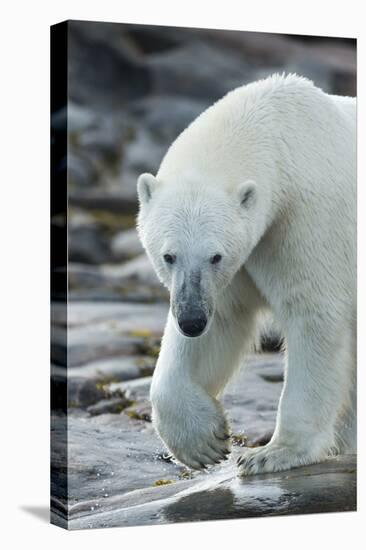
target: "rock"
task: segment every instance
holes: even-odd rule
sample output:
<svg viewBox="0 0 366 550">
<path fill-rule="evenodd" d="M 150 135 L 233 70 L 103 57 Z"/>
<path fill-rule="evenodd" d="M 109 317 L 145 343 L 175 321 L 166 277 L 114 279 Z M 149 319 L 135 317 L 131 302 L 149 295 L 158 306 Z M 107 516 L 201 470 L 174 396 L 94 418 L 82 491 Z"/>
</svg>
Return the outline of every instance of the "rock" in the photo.
<svg viewBox="0 0 366 550">
<path fill-rule="evenodd" d="M 70 262 L 68 271 L 69 277 L 69 286 L 71 290 L 78 288 L 82 289 L 99 287 L 105 289 L 106 285 L 105 279 L 103 276 L 101 268 L 98 264 L 94 266 L 87 265 L 83 263 Z"/>
<path fill-rule="evenodd" d="M 113 267 L 105 267 L 104 273 L 116 278 L 121 281 L 134 281 L 132 282 L 143 284 L 150 287 L 156 287 L 160 288 L 161 284 L 148 258 L 145 254 L 142 254 L 137 257 L 125 263 L 117 268 Z"/>
<path fill-rule="evenodd" d="M 136 188 L 138 176 L 144 172 L 149 172 L 156 173 L 163 157 L 170 143 L 166 142 L 161 143 L 153 133 L 145 129 L 145 120 L 143 125 L 136 128 L 134 137 L 130 142 L 125 145 L 124 154 L 120 168 L 120 179 L 124 182 L 124 187 L 128 196 L 137 198 L 137 193 Z"/>
<path fill-rule="evenodd" d="M 113 257 L 109 244 L 109 237 L 102 224 L 98 222 L 91 213 L 75 208 L 77 209 L 70 209 L 68 213 L 68 256 L 69 262 L 77 262 L 95 265 L 111 261 Z"/>
<path fill-rule="evenodd" d="M 197 39 L 172 50 L 151 54 L 146 61 L 150 70 L 155 94 L 172 94 L 203 99 L 207 101 L 214 101 L 226 94 L 230 90 L 252 80 L 253 72 L 243 57 L 232 51 L 226 51 L 212 43 L 208 44 L 201 40 Z"/>
<path fill-rule="evenodd" d="M 110 330 L 109 325 L 105 326 L 81 327 L 76 329 L 68 330 L 67 335 L 67 348 L 66 345 L 66 330 L 60 328 L 54 331 L 54 338 L 51 347 L 51 354 L 53 362 L 59 365 L 68 366 L 69 368 L 107 357 L 139 354 L 143 339 L 139 337 L 130 336 L 122 334 L 116 330 Z"/>
<path fill-rule="evenodd" d="M 203 30 L 204 35 L 217 46 L 241 55 L 253 67 L 265 69 L 265 75 L 284 70 L 296 72 L 314 80 L 315 84 L 332 93 L 343 95 L 356 95 L 356 50 L 352 41 L 346 42 L 341 39 L 333 39 L 316 37 L 296 36 L 266 33 L 258 33 L 252 32 Z M 338 81 L 338 74 L 342 75 Z M 197 31 L 202 34 L 202 30 Z"/>
<path fill-rule="evenodd" d="M 151 382 L 151 376 L 143 378 L 132 380 L 125 382 L 116 383 L 112 383 L 108 385 L 108 391 L 111 395 L 118 394 L 122 394 L 134 401 L 148 401 L 149 394 Z"/>
<path fill-rule="evenodd" d="M 111 249 L 115 258 L 119 260 L 128 260 L 140 255 L 144 252 L 142 245 L 137 234 L 136 228 L 135 230 L 134 228 L 129 230 L 120 232 L 113 237 L 111 241 Z"/>
<path fill-rule="evenodd" d="M 317 60 L 324 68 L 328 68 L 330 75 L 330 83 L 329 92 L 334 94 L 355 96 L 357 93 L 356 83 L 357 63 L 357 56 L 355 47 L 350 43 L 329 41 L 325 41 L 320 44 L 313 44 L 308 46 L 308 53 L 309 57 Z"/>
<path fill-rule="evenodd" d="M 266 373 L 261 375 L 263 379 L 269 382 L 277 383 L 278 382 L 283 382 L 284 380 L 284 374 L 282 373 Z"/>
<path fill-rule="evenodd" d="M 116 213 L 121 215 L 136 215 L 138 210 L 136 191 L 132 197 L 130 193 L 124 193 L 121 185 L 120 189 L 111 191 L 98 190 L 77 191 L 71 190 L 69 194 L 69 202 L 70 206 L 74 206 L 88 210 L 98 210 Z"/>
<path fill-rule="evenodd" d="M 89 227 L 79 227 L 75 229 L 69 229 L 69 260 L 72 262 L 83 262 L 96 265 L 110 261 L 112 256 L 109 250 L 109 242 L 97 226 L 91 226 Z"/>
<path fill-rule="evenodd" d="M 68 369 L 68 378 L 75 378 L 79 379 L 86 378 L 95 382 L 111 382 L 124 381 L 141 377 L 146 370 L 144 363 L 145 359 L 135 356 L 131 357 L 119 357 L 105 358 Z"/>
<path fill-rule="evenodd" d="M 284 355 L 279 353 L 278 361 L 271 361 L 270 359 L 265 362 L 263 366 L 259 366 L 257 369 L 259 376 L 268 382 L 275 383 L 284 381 Z"/>
<path fill-rule="evenodd" d="M 119 111 L 117 113 L 106 115 L 100 118 L 99 124 L 88 128 L 87 130 L 75 135 L 78 145 L 83 151 L 94 155 L 98 155 L 100 159 L 112 162 L 120 157 L 123 145 L 126 140 L 130 138 L 131 129 L 130 125 L 132 121 L 127 113 Z"/>
<path fill-rule="evenodd" d="M 155 140 L 162 144 L 167 149 L 173 140 L 198 116 L 210 105 L 210 101 L 181 96 L 160 94 L 150 96 L 133 103 L 131 107 L 133 114 L 138 117 L 139 121 Z M 155 171 L 159 166 L 154 166 Z"/>
<path fill-rule="evenodd" d="M 80 164 L 86 166 L 93 177 L 88 183 L 93 184 L 97 181 L 101 189 L 112 191 L 114 186 L 116 192 L 126 192 L 121 181 L 119 171 L 119 165 L 126 152 L 126 147 L 135 133 L 136 123 L 131 117 L 128 111 L 119 109 L 98 117 L 98 123 L 81 131 L 69 132 L 69 158 L 73 161 L 69 165 L 69 173 L 73 176 L 73 166 Z M 84 183 L 82 179 L 73 177 L 69 184 L 73 188 Z"/>
<path fill-rule="evenodd" d="M 232 51 L 239 55 L 254 67 L 271 67 L 275 68 L 280 67 L 291 57 L 298 46 L 298 41 L 288 35 L 268 33 L 205 29 L 203 32 L 209 41 L 214 43 L 218 47 L 225 49 L 228 52 Z M 201 34 L 201 29 L 196 31 Z"/>
<path fill-rule="evenodd" d="M 69 189 L 84 189 L 89 192 L 89 186 L 95 187 L 99 182 L 99 170 L 98 165 L 95 161 L 95 159 L 91 159 L 81 153 L 82 152 L 74 147 L 73 149 L 70 148 L 68 152 L 67 163 L 67 172 L 69 185 Z"/>
<path fill-rule="evenodd" d="M 237 373 L 226 389 L 223 396 L 223 405 L 228 412 L 233 434 L 238 435 L 243 435 L 250 441 L 274 430 L 278 403 L 282 388 L 282 383 L 274 384 L 264 380 L 262 375 L 267 371 L 272 372 L 277 368 L 277 372 L 283 372 L 283 354 L 269 353 L 255 355 L 248 357 L 244 368 Z"/>
<path fill-rule="evenodd" d="M 135 420 L 140 420 L 147 422 L 151 422 L 152 416 L 152 410 L 150 401 L 146 401 L 142 403 L 128 407 L 122 412 L 131 418 Z"/>
<path fill-rule="evenodd" d="M 126 409 L 130 405 L 130 401 L 123 397 L 116 397 L 118 398 L 103 399 L 97 403 L 88 407 L 87 408 L 87 412 L 93 416 L 109 413 L 114 414 L 120 414 L 122 410 Z"/>
<path fill-rule="evenodd" d="M 68 217 L 69 261 L 73 263 L 83 263 L 96 265 L 101 264 L 113 263 L 117 261 L 129 259 L 128 254 L 136 255 L 143 253 L 143 249 L 139 242 L 135 227 L 131 229 L 125 230 L 125 226 L 130 226 L 132 221 L 129 216 L 97 211 L 88 211 L 78 208 L 73 208 L 69 210 Z M 113 243 L 118 235 L 117 246 Z M 124 256 L 122 249 L 126 247 L 126 252 Z M 121 251 L 116 254 L 114 249 Z"/>
<path fill-rule="evenodd" d="M 135 302 L 168 301 L 168 292 L 162 285 L 158 279 L 149 260 L 145 254 L 141 254 L 135 258 L 120 265 L 110 264 L 96 266 L 94 267 L 83 264 L 69 264 L 69 286 L 71 291 L 77 291 L 79 294 L 73 294 L 75 300 L 80 299 L 91 299 L 92 295 L 95 299 L 102 300 L 111 296 L 116 299 Z M 96 294 L 86 293 L 92 289 Z"/>
<path fill-rule="evenodd" d="M 86 107 L 69 100 L 66 108 L 63 113 L 59 113 L 58 117 L 59 116 L 67 116 L 67 129 L 70 134 L 80 133 L 88 130 L 92 130 L 96 128 L 100 125 L 101 121 L 101 116 L 92 109 Z"/>
<path fill-rule="evenodd" d="M 331 93 L 331 86 L 332 76 L 330 68 L 319 61 L 316 52 L 313 58 L 309 57 L 308 53 L 305 51 L 303 56 L 294 55 L 294 57 L 289 59 L 284 68 L 286 73 L 295 73 L 305 76 L 314 82 L 315 85 L 321 88 L 324 92 Z"/>
<path fill-rule="evenodd" d="M 71 377 L 67 376 L 67 399 L 69 408 L 85 408 L 96 403 L 105 398 L 106 394 L 104 389 L 93 380 L 82 377 Z"/>
<path fill-rule="evenodd" d="M 353 97 L 357 96 L 357 75 L 356 71 L 352 72 L 339 70 L 334 69 L 332 73 L 332 90 L 335 94 Z"/>
<path fill-rule="evenodd" d="M 67 333 L 67 351 L 66 347 L 66 331 L 65 326 L 54 324 L 52 344 L 53 350 L 53 361 L 60 365 L 66 365 L 70 368 L 88 364 L 89 373 L 94 375 L 99 364 L 90 366 L 91 362 L 115 358 L 121 359 L 121 367 L 123 363 L 121 358 L 125 357 L 146 355 L 156 359 L 160 339 L 165 325 L 168 308 L 167 304 L 99 304 L 79 304 L 69 304 L 69 325 Z M 110 363 L 104 366 L 105 372 L 109 367 L 116 374 L 117 363 Z"/>
<path fill-rule="evenodd" d="M 162 334 L 169 308 L 168 304 L 152 304 L 108 303 L 91 303 L 73 302 L 68 309 L 68 322 L 70 328 L 75 328 L 81 326 L 105 323 L 109 323 L 109 326 L 127 334 L 136 331 L 141 331 L 146 335 L 158 336 Z M 64 309 L 60 307 L 55 309 L 53 319 L 55 324 L 64 324 Z"/>
<path fill-rule="evenodd" d="M 68 21 L 69 73 L 69 98 L 77 103 L 94 105 L 100 109 L 110 108 L 123 105 L 126 100 L 144 95 L 150 91 L 151 85 L 149 70 L 123 37 L 120 26 L 112 23 L 100 23 L 77 21 Z"/>
<path fill-rule="evenodd" d="M 124 496 L 106 497 L 102 504 L 97 500 L 73 505 L 70 510 L 68 529 L 111 527 L 134 525 L 144 525 L 212 520 L 331 512 L 356 511 L 356 461 L 354 456 L 350 455 L 331 459 L 321 464 L 302 467 L 286 472 L 256 476 L 241 480 L 237 479 L 233 473 L 211 474 L 210 480 L 197 479 L 186 481 L 159 483 L 155 482 L 155 487 L 142 490 L 136 490 Z"/>
<path fill-rule="evenodd" d="M 137 337 L 132 337 L 121 334 L 116 331 L 111 331 L 99 326 L 100 327 L 85 327 L 69 331 L 68 338 L 68 368 L 87 363 L 105 357 L 128 356 L 140 353 L 141 338 Z"/>
<path fill-rule="evenodd" d="M 185 42 L 193 38 L 195 29 L 168 27 L 149 25 L 129 25 L 124 26 L 124 33 L 129 39 L 143 55 L 148 55 L 155 52 L 159 52 L 173 49 Z"/>
</svg>

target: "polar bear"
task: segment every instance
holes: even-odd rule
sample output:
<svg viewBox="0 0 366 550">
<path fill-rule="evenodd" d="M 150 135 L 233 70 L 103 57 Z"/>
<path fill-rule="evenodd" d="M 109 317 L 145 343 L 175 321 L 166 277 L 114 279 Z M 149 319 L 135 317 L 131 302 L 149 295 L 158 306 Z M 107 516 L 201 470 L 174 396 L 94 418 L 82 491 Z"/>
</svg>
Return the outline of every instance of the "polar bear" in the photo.
<svg viewBox="0 0 366 550">
<path fill-rule="evenodd" d="M 263 313 L 271 311 L 285 333 L 287 351 L 284 388 L 280 400 L 274 434 L 267 446 L 246 450 L 239 461 L 239 475 L 278 471 L 321 461 L 334 452 L 346 452 L 355 450 L 356 248 L 356 122 L 355 99 L 326 94 L 307 79 L 292 75 L 278 75 L 235 89 L 204 112 L 179 135 L 166 154 L 156 175 L 142 174 L 138 180 L 139 213 L 138 229 L 141 240 L 160 280 L 170 291 L 170 309 L 151 389 L 154 425 L 162 440 L 178 460 L 191 468 L 200 469 L 226 459 L 230 452 L 230 429 L 218 397 L 245 354 L 252 350 Z"/>
</svg>

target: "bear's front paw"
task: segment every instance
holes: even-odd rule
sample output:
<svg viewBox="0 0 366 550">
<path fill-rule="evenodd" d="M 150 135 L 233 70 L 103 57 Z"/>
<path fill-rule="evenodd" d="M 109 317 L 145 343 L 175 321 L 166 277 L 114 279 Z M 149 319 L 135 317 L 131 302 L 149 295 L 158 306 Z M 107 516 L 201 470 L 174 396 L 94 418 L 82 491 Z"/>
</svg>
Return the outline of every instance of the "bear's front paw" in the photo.
<svg viewBox="0 0 366 550">
<path fill-rule="evenodd" d="M 243 455 L 238 459 L 239 471 L 239 476 L 243 477 L 256 474 L 275 472 L 291 469 L 300 466 L 320 462 L 326 458 L 327 454 L 311 454 L 302 450 L 294 448 L 290 446 L 285 446 L 270 442 L 263 447 L 247 449 Z"/>
<path fill-rule="evenodd" d="M 221 407 L 217 400 L 207 396 L 203 400 L 201 395 L 200 402 L 191 401 L 189 406 L 183 409 L 176 403 L 174 409 L 153 409 L 153 422 L 161 438 L 177 460 L 193 469 L 203 469 L 210 465 L 218 464 L 223 460 L 227 460 L 231 450 L 231 441 L 229 425 Z"/>
</svg>

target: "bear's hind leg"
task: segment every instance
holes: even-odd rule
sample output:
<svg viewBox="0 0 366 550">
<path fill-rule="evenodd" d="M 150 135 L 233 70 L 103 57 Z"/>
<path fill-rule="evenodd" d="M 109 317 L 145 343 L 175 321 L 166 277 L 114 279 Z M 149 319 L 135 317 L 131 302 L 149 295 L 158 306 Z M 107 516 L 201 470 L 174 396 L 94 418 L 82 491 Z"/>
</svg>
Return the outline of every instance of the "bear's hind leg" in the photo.
<svg viewBox="0 0 366 550">
<path fill-rule="evenodd" d="M 344 336 L 344 325 L 335 330 L 334 326 L 324 327 L 314 319 L 308 319 L 302 323 L 296 322 L 287 335 L 288 361 L 284 386 L 279 405 L 275 432 L 270 442 L 262 448 L 250 449 L 239 459 L 240 475 L 244 476 L 254 474 L 285 470 L 302 465 L 320 462 L 336 450 L 336 422 L 344 396 L 344 389 L 349 383 L 350 366 L 343 363 L 349 359 L 348 346 L 348 334 Z"/>
</svg>

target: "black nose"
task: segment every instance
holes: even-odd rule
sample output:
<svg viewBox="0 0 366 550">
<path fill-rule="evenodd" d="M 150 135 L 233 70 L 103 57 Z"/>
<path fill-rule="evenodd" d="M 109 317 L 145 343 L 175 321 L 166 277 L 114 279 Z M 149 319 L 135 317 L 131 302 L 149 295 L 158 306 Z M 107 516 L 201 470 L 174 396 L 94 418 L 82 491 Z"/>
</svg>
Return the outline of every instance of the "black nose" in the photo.
<svg viewBox="0 0 366 550">
<path fill-rule="evenodd" d="M 193 337 L 199 336 L 204 330 L 206 326 L 207 322 L 206 318 L 201 317 L 199 318 L 183 318 L 178 321 L 180 327 L 182 331 L 186 336 Z"/>
</svg>

